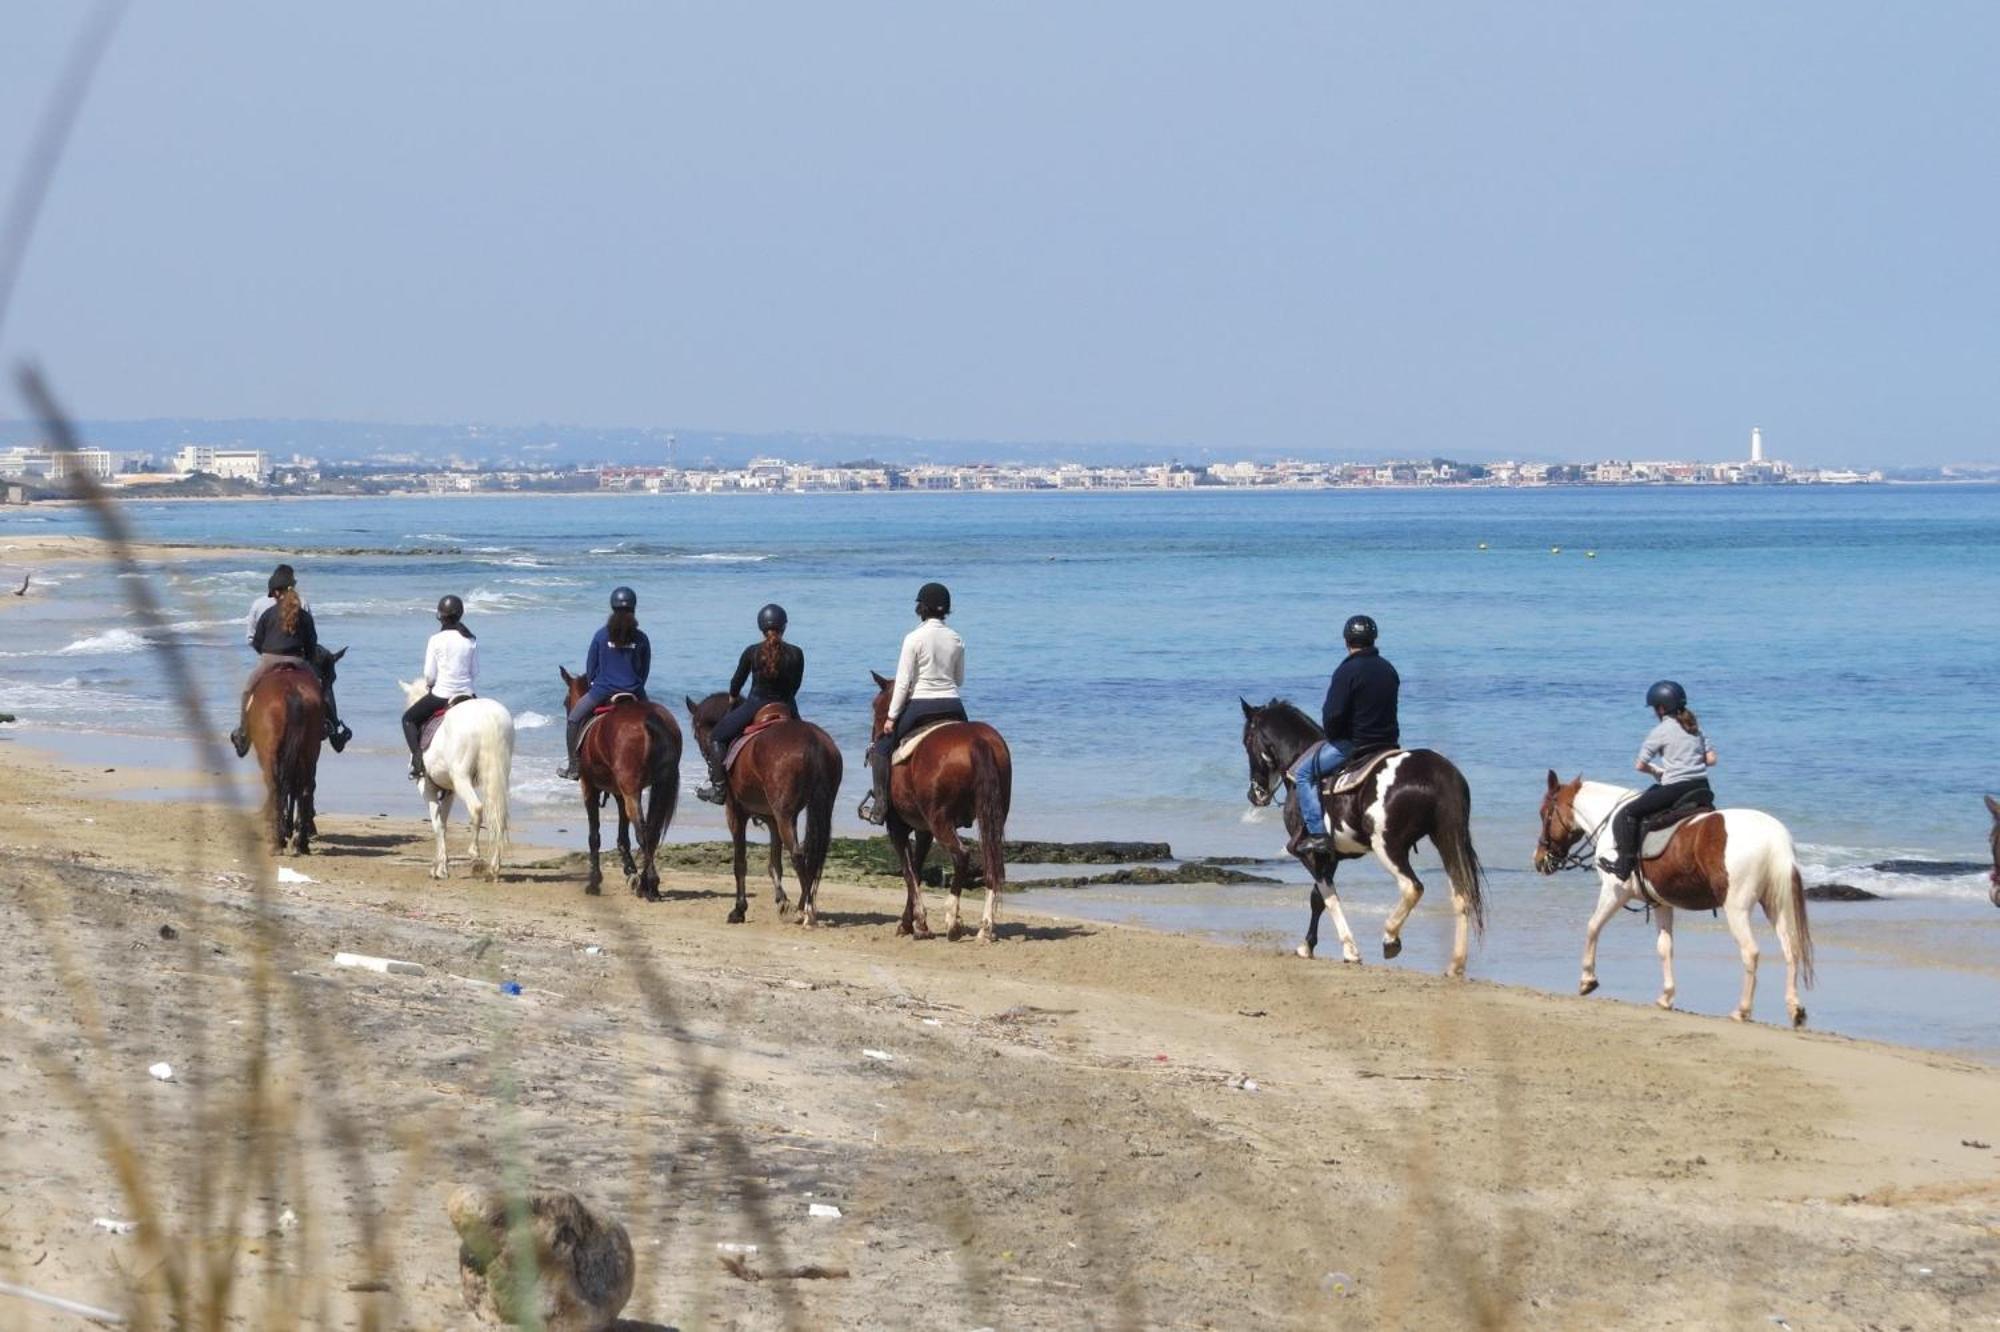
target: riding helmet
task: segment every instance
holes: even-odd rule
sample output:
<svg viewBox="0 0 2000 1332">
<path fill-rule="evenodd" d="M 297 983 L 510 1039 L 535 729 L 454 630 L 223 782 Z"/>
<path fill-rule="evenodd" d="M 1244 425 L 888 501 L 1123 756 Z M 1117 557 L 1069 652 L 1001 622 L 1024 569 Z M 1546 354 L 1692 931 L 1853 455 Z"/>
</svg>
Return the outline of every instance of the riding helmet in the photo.
<svg viewBox="0 0 2000 1332">
<path fill-rule="evenodd" d="M 1372 618 L 1366 615 L 1355 615 L 1348 620 L 1343 629 L 1343 638 L 1348 647 L 1371 646 L 1376 642 L 1378 634 L 1378 626 Z"/>
<path fill-rule="evenodd" d="M 936 582 L 928 582 L 921 587 L 916 598 L 917 607 L 920 613 L 927 611 L 937 615 L 948 615 L 951 611 L 951 598 L 949 590 L 943 584 Z"/>
<path fill-rule="evenodd" d="M 461 620 L 465 609 L 461 598 L 456 595 L 448 594 L 439 600 L 436 613 L 440 622 L 451 623 Z"/>
<path fill-rule="evenodd" d="M 283 589 L 296 587 L 296 580 L 294 570 L 289 564 L 279 564 L 274 570 L 267 581 L 267 594 L 274 596 Z"/>
<path fill-rule="evenodd" d="M 1687 696 L 1683 687 L 1675 681 L 1661 680 L 1651 686 L 1646 697 L 1647 707 L 1661 709 L 1670 714 L 1678 713 L 1687 707 Z"/>
<path fill-rule="evenodd" d="M 783 607 L 775 603 L 762 606 L 757 615 L 757 625 L 760 632 L 783 631 L 788 623 L 788 616 Z"/>
<path fill-rule="evenodd" d="M 621 586 L 614 589 L 610 595 L 610 610 L 636 611 L 637 599 L 635 591 L 629 587 Z"/>
</svg>

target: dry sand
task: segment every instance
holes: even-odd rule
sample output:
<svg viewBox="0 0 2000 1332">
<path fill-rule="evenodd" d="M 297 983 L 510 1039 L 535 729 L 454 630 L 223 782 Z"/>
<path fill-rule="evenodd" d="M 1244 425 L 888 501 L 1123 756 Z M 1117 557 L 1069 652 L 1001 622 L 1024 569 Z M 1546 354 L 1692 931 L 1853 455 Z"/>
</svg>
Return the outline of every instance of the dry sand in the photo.
<svg viewBox="0 0 2000 1332">
<path fill-rule="evenodd" d="M 242 1146 L 240 1126 L 194 1124 L 240 1085 L 255 1030 L 256 921 L 275 921 L 286 1007 L 273 1026 L 279 1069 L 299 1081 L 292 1184 L 248 1208 L 242 1234 L 201 1236 L 257 1288 L 304 1271 L 343 1327 L 372 1306 L 390 1327 L 468 1327 L 442 1202 L 455 1182 L 494 1179 L 518 1156 L 535 1182 L 573 1188 L 628 1222 L 641 1266 L 629 1327 L 1512 1326 L 1967 1327 L 2000 1321 L 2000 1162 L 1978 1143 L 2000 1143 L 2000 1070 L 1888 1046 L 1363 966 L 1352 968 L 1113 927 L 1003 916 L 1000 944 L 896 939 L 892 894 L 829 882 L 818 931 L 780 923 L 761 890 L 747 926 L 728 927 L 723 883 L 670 872 L 665 904 L 582 896 L 578 870 L 523 847 L 502 882 L 427 879 L 428 835 L 413 791 L 407 819 L 325 820 L 322 854 L 285 864 L 318 882 L 279 885 L 265 917 L 213 811 L 82 798 L 97 774 L 42 763 L 0 739 L 0 905 L 8 942 L 0 1007 L 0 1279 L 115 1307 L 150 1260 L 140 1238 L 92 1229 L 131 1211 L 65 1078 L 133 1135 L 178 1225 Z M 758 1243 L 754 1269 L 818 1263 L 847 1278 L 746 1283 L 719 1267 L 718 1243 Z M 335 968 L 340 949 L 421 962 L 421 979 Z M 378 1275 L 355 1236 L 364 1214 L 383 1227 L 390 1266 Z M 0 1326 L 63 1326 L 0 1298 Z M 97 1006 L 107 1037 L 86 1039 L 78 994 Z M 357 1134 L 350 1157 L 333 1140 L 343 1116 Z"/>
</svg>

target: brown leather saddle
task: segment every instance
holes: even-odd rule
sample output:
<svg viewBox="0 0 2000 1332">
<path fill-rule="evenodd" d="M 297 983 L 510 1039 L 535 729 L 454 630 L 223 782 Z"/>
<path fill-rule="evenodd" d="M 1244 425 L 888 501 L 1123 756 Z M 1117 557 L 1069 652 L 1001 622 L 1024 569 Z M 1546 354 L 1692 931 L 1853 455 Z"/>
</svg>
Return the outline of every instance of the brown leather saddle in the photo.
<svg viewBox="0 0 2000 1332">
<path fill-rule="evenodd" d="M 749 726 L 730 744 L 723 761 L 725 771 L 731 768 L 743 748 L 753 737 L 773 726 L 793 719 L 792 710 L 782 703 L 769 703 L 759 709 Z"/>
</svg>

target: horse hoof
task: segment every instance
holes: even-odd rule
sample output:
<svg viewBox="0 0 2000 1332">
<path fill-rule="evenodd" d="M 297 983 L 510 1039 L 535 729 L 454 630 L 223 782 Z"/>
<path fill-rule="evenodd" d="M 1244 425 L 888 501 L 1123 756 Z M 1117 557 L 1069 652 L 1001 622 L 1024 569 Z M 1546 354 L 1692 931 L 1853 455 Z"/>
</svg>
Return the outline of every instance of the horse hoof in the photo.
<svg viewBox="0 0 2000 1332">
<path fill-rule="evenodd" d="M 954 924 L 947 931 L 947 940 L 951 942 L 955 942 L 964 937 L 967 932 L 962 926 Z"/>
<path fill-rule="evenodd" d="M 976 936 L 976 941 L 983 945 L 993 945 L 997 943 L 997 935 L 990 929 L 981 929 Z"/>
<path fill-rule="evenodd" d="M 595 896 L 601 896 L 601 883 L 592 882 L 586 884 L 583 891 L 586 895 Z"/>
<path fill-rule="evenodd" d="M 918 940 L 930 940 L 935 938 L 934 933 L 926 926 L 920 926 L 913 932 L 913 937 Z"/>
<path fill-rule="evenodd" d="M 1731 1013 L 1731 1020 L 1740 1023 L 1746 1023 L 1750 1020 L 1747 1012 L 1739 1009 Z"/>
<path fill-rule="evenodd" d="M 1296 956 L 1303 959 L 1309 960 L 1313 958 L 1314 954 L 1312 947 L 1302 944 L 1296 947 L 1295 952 Z"/>
<path fill-rule="evenodd" d="M 1466 979 L 1466 969 L 1461 966 L 1450 966 L 1444 974 L 1447 979 L 1463 980 Z"/>
<path fill-rule="evenodd" d="M 1343 953 L 1342 960 L 1344 965 L 1362 966 L 1364 959 L 1358 950 L 1351 954 Z"/>
<path fill-rule="evenodd" d="M 1800 1029 L 1806 1025 L 1807 1013 L 1803 1008 L 1794 1008 L 1791 1013 L 1793 1029 Z"/>
<path fill-rule="evenodd" d="M 1385 939 L 1382 948 L 1384 959 L 1395 959 L 1402 950 L 1402 941 L 1398 938 L 1393 939 Z"/>
<path fill-rule="evenodd" d="M 1599 989 L 1599 983 L 1596 978 L 1584 979 L 1579 983 L 1578 992 L 1579 996 L 1587 996 Z"/>
<path fill-rule="evenodd" d="M 746 912 L 739 908 L 731 911 L 726 919 L 726 923 L 731 924 L 741 924 L 746 922 Z"/>
<path fill-rule="evenodd" d="M 915 931 L 911 925 L 907 922 L 900 922 L 895 932 L 896 937 L 909 937 L 914 936 Z"/>
<path fill-rule="evenodd" d="M 1656 999 L 1656 1006 L 1664 1011 L 1672 1011 L 1674 1006 L 1674 1000 L 1672 995 L 1663 995 Z"/>
</svg>

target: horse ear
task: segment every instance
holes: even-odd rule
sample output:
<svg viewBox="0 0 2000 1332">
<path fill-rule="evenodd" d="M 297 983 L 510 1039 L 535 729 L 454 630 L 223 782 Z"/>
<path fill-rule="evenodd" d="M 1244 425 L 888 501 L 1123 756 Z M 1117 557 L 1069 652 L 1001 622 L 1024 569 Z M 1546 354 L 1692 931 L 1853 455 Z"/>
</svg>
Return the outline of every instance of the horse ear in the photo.
<svg viewBox="0 0 2000 1332">
<path fill-rule="evenodd" d="M 691 696 L 684 695 L 684 702 L 691 716 L 695 714 L 699 706 Z"/>
<path fill-rule="evenodd" d="M 345 646 L 332 654 L 330 660 L 337 662 L 342 659 L 346 654 L 349 649 Z"/>
<path fill-rule="evenodd" d="M 871 669 L 870 674 L 878 688 L 885 689 L 891 688 L 893 684 L 893 680 L 884 677 Z"/>
<path fill-rule="evenodd" d="M 1561 785 L 1559 778 L 1554 770 L 1550 769 L 1547 773 L 1547 790 L 1552 793 L 1558 790 Z"/>
<path fill-rule="evenodd" d="M 1990 794 L 1985 797 L 1985 804 L 1994 817 L 1996 822 L 2000 822 L 2000 801 Z"/>
<path fill-rule="evenodd" d="M 1246 720 L 1254 718 L 1256 710 L 1247 700 L 1239 696 L 1239 702 Z"/>
<path fill-rule="evenodd" d="M 559 674 L 561 678 L 566 685 L 573 682 L 573 678 L 566 667 L 559 665 Z"/>
</svg>

